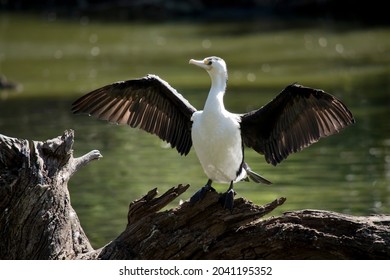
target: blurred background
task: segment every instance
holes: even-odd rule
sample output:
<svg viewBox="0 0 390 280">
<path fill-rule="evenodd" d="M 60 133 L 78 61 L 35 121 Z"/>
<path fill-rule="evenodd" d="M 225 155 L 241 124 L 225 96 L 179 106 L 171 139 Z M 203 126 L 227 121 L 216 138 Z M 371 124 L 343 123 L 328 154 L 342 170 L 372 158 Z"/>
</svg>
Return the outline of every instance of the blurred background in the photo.
<svg viewBox="0 0 390 280">
<path fill-rule="evenodd" d="M 80 156 L 93 149 L 99 149 L 104 157 L 79 171 L 69 182 L 72 203 L 90 240 L 95 247 L 104 245 L 122 232 L 126 224 L 128 204 L 156 186 L 161 193 L 178 184 L 190 184 L 191 188 L 180 198 L 187 199 L 199 188 L 205 184 L 207 180 L 193 151 L 186 157 L 182 157 L 157 138 L 137 129 L 114 125 L 85 116 L 73 116 L 70 111 L 71 103 L 85 93 L 112 82 L 140 77 L 150 73 L 156 74 L 167 81 L 187 98 L 196 108 L 202 109 L 211 83 L 206 72 L 187 63 L 191 58 L 200 59 L 213 55 L 223 57 L 227 63 L 229 72 L 228 90 L 225 99 L 227 110 L 240 113 L 258 108 L 268 102 L 287 85 L 296 82 L 311 87 L 320 88 L 338 97 L 348 106 L 355 116 L 356 124 L 290 157 L 276 168 L 266 164 L 263 157 L 251 150 L 246 150 L 246 160 L 254 170 L 273 182 L 272 187 L 243 182 L 236 184 L 237 194 L 261 205 L 282 196 L 288 197 L 286 203 L 272 214 L 293 210 L 311 208 L 335 211 L 356 215 L 390 214 L 390 28 L 385 1 L 286 0 L 216 1 L 143 0 L 133 1 L 36 1 L 0 0 L 0 133 L 8 136 L 41 141 L 61 135 L 65 129 L 75 129 L 74 155 Z M 228 185 L 214 184 L 218 191 L 224 192 Z M 178 198 L 170 207 L 180 203 Z"/>
</svg>

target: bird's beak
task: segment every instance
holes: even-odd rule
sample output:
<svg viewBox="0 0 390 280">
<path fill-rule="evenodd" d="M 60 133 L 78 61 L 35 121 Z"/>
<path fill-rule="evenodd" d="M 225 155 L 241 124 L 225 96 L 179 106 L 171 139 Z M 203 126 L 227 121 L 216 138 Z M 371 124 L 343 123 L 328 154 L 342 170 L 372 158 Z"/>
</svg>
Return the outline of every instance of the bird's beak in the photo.
<svg viewBox="0 0 390 280">
<path fill-rule="evenodd" d="M 209 64 L 208 66 L 208 61 L 207 59 L 201 60 L 197 60 L 191 59 L 189 62 L 189 64 L 193 64 L 204 69 L 209 70 L 210 68 Z"/>
</svg>

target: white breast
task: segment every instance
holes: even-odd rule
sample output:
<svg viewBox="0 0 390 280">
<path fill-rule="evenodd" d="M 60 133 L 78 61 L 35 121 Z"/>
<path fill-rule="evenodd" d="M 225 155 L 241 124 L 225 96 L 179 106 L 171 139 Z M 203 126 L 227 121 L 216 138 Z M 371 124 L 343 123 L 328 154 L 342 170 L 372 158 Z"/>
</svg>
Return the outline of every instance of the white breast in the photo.
<svg viewBox="0 0 390 280">
<path fill-rule="evenodd" d="M 193 116 L 192 136 L 193 146 L 206 175 L 213 181 L 227 183 L 240 180 L 246 175 L 244 170 L 237 178 L 237 174 L 240 169 L 243 160 L 242 141 L 240 131 L 240 127 L 237 116 L 226 111 L 222 112 L 211 112 L 197 111 Z"/>
</svg>

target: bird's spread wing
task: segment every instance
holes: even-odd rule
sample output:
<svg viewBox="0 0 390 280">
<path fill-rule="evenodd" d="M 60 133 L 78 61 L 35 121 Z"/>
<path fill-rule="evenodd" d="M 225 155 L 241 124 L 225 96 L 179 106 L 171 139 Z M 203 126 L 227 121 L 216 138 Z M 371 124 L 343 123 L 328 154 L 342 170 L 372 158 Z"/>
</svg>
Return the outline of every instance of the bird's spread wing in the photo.
<svg viewBox="0 0 390 280">
<path fill-rule="evenodd" d="M 289 154 L 297 152 L 310 145 L 318 141 L 320 138 L 328 136 L 338 132 L 343 128 L 355 122 L 352 114 L 344 104 L 333 96 L 321 90 L 314 89 L 294 84 L 287 87 L 274 99 L 262 108 L 250 112 L 241 116 L 241 124 L 242 138 L 245 145 L 252 148 L 260 154 L 264 154 L 267 162 L 275 165 L 286 159 Z"/>
<path fill-rule="evenodd" d="M 132 127 L 138 127 L 150 133 L 155 134 L 165 141 L 166 141 L 181 154 L 187 154 L 192 146 L 191 133 L 191 116 L 196 110 L 188 101 L 165 81 L 154 75 L 148 75 L 142 78 L 114 83 L 95 90 L 81 97 L 72 104 L 72 113 L 85 113 L 96 117 L 100 119 L 120 124 L 126 124 Z"/>
</svg>

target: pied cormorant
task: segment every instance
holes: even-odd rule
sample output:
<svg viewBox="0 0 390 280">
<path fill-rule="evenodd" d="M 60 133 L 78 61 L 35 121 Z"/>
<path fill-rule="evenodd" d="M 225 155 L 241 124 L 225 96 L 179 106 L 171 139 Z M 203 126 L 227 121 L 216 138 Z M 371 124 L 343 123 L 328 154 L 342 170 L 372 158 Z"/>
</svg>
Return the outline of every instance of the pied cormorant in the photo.
<svg viewBox="0 0 390 280">
<path fill-rule="evenodd" d="M 206 70 L 211 78 L 211 88 L 203 110 L 197 110 L 187 100 L 165 81 L 155 75 L 148 75 L 142 78 L 118 82 L 97 89 L 81 97 L 72 104 L 72 113 L 85 113 L 115 123 L 138 127 L 165 140 L 182 155 L 188 155 L 192 145 L 208 179 L 206 185 L 193 195 L 190 201 L 195 202 L 201 200 L 207 191 L 212 189 L 211 185 L 213 181 L 230 184 L 229 188 L 220 200 L 225 208 L 232 209 L 235 192 L 232 187 L 234 183 L 248 178 L 258 183 L 271 184 L 271 182 L 251 170 L 244 160 L 244 146 L 248 147 L 263 155 L 268 163 L 276 165 L 292 153 L 297 152 L 325 137 L 338 132 L 355 121 L 352 114 L 342 102 L 333 96 L 321 90 L 306 87 L 296 84 L 289 85 L 270 102 L 257 110 L 242 114 L 232 113 L 226 110 L 223 102 L 227 81 L 227 67 L 223 59 L 214 56 L 199 60 L 192 60 L 188 62 Z"/>
</svg>

